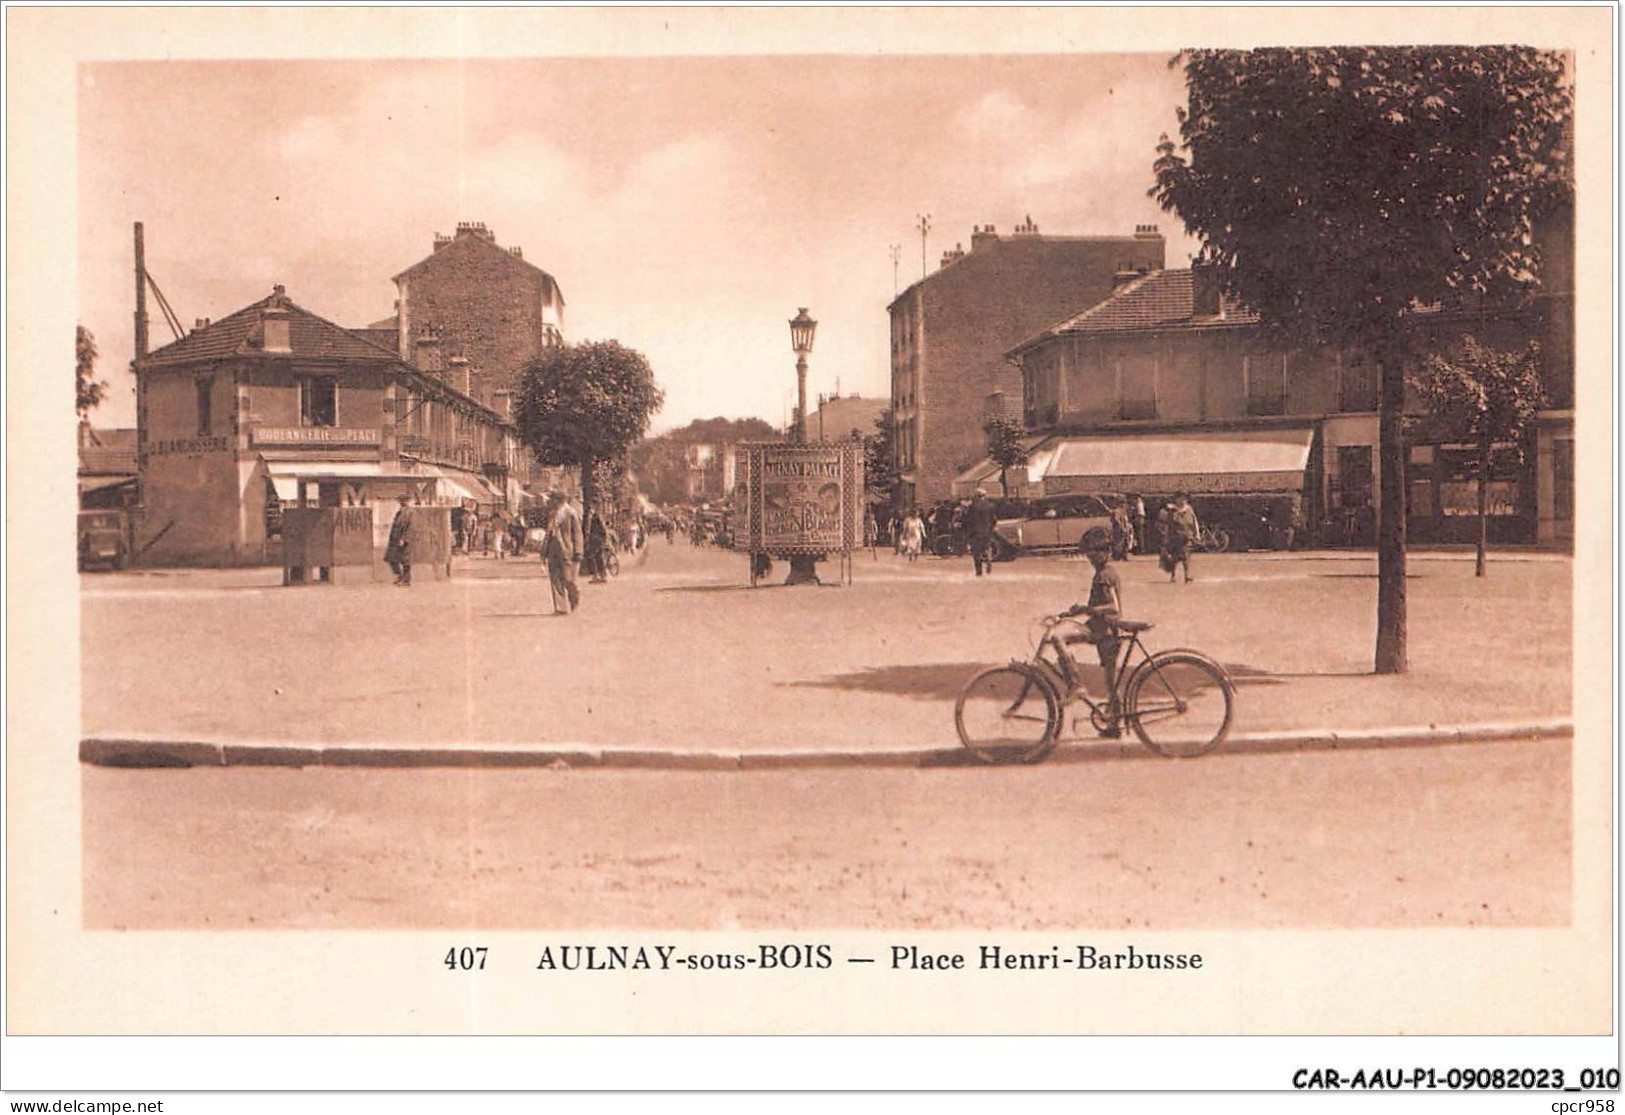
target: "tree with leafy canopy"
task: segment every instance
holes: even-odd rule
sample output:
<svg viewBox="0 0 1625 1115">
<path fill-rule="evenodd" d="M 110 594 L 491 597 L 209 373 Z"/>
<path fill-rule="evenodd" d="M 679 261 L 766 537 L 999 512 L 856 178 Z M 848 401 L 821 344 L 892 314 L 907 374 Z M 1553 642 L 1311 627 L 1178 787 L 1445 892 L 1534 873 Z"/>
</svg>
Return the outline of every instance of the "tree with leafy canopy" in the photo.
<svg viewBox="0 0 1625 1115">
<path fill-rule="evenodd" d="M 1572 91 L 1562 58 L 1550 52 L 1511 46 L 1201 50 L 1182 52 L 1188 104 L 1179 111 L 1181 146 L 1162 140 L 1151 194 L 1204 242 L 1202 261 L 1216 267 L 1226 288 L 1289 344 L 1325 344 L 1368 354 L 1381 368 L 1379 419 L 1380 494 L 1378 616 L 1375 667 L 1379 674 L 1407 669 L 1406 639 L 1403 404 L 1407 369 L 1427 308 L 1516 299 L 1538 284 L 1542 260 L 1531 234 L 1534 221 L 1570 201 Z"/>
<path fill-rule="evenodd" d="M 645 356 L 612 340 L 549 348 L 527 365 L 522 374 L 517 424 L 521 438 L 541 464 L 578 467 L 582 481 L 584 506 L 594 507 L 603 464 L 619 462 L 644 433 L 665 399 Z"/>
<path fill-rule="evenodd" d="M 1005 498 L 1009 497 L 1008 478 L 1008 469 L 1027 463 L 1029 456 L 1028 451 L 1023 442 L 1025 431 L 1019 422 L 1005 416 L 990 416 L 983 423 L 987 454 L 992 463 L 1000 467 L 1001 493 Z"/>
<path fill-rule="evenodd" d="M 80 324 L 76 329 L 76 413 L 81 420 L 104 399 L 107 386 L 106 382 L 95 379 L 95 364 L 98 357 L 96 342 L 91 332 Z"/>
<path fill-rule="evenodd" d="M 1457 352 L 1450 355 L 1430 354 L 1411 381 L 1425 409 L 1424 426 L 1434 436 L 1471 444 L 1477 449 L 1476 474 L 1478 505 L 1478 531 L 1475 574 L 1481 577 L 1486 574 L 1487 494 L 1493 451 L 1497 444 L 1511 443 L 1519 462 L 1523 460 L 1528 437 L 1544 401 L 1539 345 L 1531 341 L 1520 353 L 1493 349 L 1469 335 L 1462 338 Z"/>
<path fill-rule="evenodd" d="M 895 457 L 895 424 L 894 412 L 888 408 L 874 419 L 874 432 L 863 437 L 865 490 L 872 502 L 889 504 L 895 497 L 901 475 Z"/>
</svg>

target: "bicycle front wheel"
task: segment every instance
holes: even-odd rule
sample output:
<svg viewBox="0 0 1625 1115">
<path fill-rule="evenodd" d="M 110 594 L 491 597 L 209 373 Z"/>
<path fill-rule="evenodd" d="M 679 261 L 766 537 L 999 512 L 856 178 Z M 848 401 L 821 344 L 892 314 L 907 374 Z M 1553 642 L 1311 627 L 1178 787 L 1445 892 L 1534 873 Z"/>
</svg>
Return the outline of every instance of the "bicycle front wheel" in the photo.
<svg viewBox="0 0 1625 1115">
<path fill-rule="evenodd" d="M 608 576 L 613 577 L 618 576 L 620 569 L 620 563 L 618 555 L 612 550 L 606 550 L 604 557 L 604 569 Z"/>
<path fill-rule="evenodd" d="M 1033 671 L 1013 665 L 988 669 L 972 678 L 962 691 L 955 705 L 955 724 L 962 743 L 984 763 L 1036 762 L 1052 749 L 1058 736 L 1061 719 L 1057 699 L 1046 683 Z"/>
<path fill-rule="evenodd" d="M 1179 758 L 1203 755 L 1217 747 L 1226 737 L 1232 723 L 1234 688 L 1223 668 L 1199 654 L 1183 651 L 1165 651 L 1150 658 L 1131 676 L 1125 695 L 1125 716 L 1144 745 L 1160 755 Z"/>
</svg>

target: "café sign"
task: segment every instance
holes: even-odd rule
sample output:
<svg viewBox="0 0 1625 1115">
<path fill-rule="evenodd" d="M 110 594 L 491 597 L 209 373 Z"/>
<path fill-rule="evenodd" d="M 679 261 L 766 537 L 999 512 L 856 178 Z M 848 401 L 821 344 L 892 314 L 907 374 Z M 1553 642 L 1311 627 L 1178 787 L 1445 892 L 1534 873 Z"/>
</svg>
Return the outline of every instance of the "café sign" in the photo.
<svg viewBox="0 0 1625 1115">
<path fill-rule="evenodd" d="M 1304 474 L 1300 471 L 1199 473 L 1047 476 L 1044 483 L 1045 495 L 1084 493 L 1095 494 L 1152 493 L 1163 494 L 1181 491 L 1192 493 L 1252 493 L 1298 491 L 1303 488 Z"/>
</svg>

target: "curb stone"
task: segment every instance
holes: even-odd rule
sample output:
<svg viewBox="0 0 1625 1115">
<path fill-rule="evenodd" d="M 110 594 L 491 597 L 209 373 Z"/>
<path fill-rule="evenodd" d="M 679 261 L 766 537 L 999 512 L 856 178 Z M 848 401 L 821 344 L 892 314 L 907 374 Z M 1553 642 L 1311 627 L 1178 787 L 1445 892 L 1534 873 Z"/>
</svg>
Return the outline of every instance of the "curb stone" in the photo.
<svg viewBox="0 0 1625 1115">
<path fill-rule="evenodd" d="M 284 744 L 238 744 L 122 738 L 88 738 L 80 740 L 79 761 L 92 765 L 127 768 L 172 768 L 242 766 L 384 768 L 521 768 L 726 771 L 759 771 L 845 767 L 942 768 L 980 765 L 963 748 L 931 746 L 912 749 L 811 751 L 805 750 L 753 753 L 548 746 L 520 749 L 484 747 L 372 747 L 355 745 L 326 747 Z M 1234 736 L 1210 756 L 1329 750 L 1356 750 L 1517 740 L 1573 733 L 1572 720 L 1555 720 L 1456 726 L 1402 727 L 1341 732 L 1330 730 L 1262 732 Z M 1045 761 L 1078 762 L 1159 757 L 1135 743 L 1080 741 L 1060 744 Z"/>
</svg>

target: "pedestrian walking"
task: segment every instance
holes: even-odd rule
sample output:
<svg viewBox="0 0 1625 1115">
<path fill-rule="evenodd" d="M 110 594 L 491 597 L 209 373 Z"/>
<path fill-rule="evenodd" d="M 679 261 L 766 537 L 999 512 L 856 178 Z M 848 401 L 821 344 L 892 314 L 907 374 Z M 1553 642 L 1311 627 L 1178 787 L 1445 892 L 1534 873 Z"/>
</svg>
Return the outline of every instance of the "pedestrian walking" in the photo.
<svg viewBox="0 0 1625 1115">
<path fill-rule="evenodd" d="M 914 506 L 904 519 L 900 534 L 901 540 L 901 552 L 911 563 L 917 559 L 923 548 L 926 531 L 926 527 L 920 508 Z"/>
<path fill-rule="evenodd" d="M 1148 540 L 1146 534 L 1146 509 L 1142 496 L 1134 493 L 1129 500 L 1129 508 L 1130 524 L 1133 532 L 1134 550 L 1141 553 L 1146 552 Z"/>
<path fill-rule="evenodd" d="M 1198 519 L 1185 493 L 1176 493 L 1172 507 L 1163 509 L 1167 518 L 1161 563 L 1163 570 L 1168 573 L 1171 583 L 1175 580 L 1176 571 L 1182 568 L 1185 583 L 1191 582 L 1190 555 L 1200 531 Z"/>
<path fill-rule="evenodd" d="M 570 614 L 578 608 L 580 599 L 577 574 L 583 551 L 583 540 L 580 515 L 560 490 L 555 489 L 549 492 L 547 499 L 548 529 L 542 557 L 547 561 L 554 614 Z"/>
<path fill-rule="evenodd" d="M 605 554 L 608 532 L 603 519 L 598 510 L 594 509 L 588 512 L 585 530 L 585 539 L 583 548 L 582 569 L 587 573 L 590 583 L 604 583 L 608 580 Z"/>
<path fill-rule="evenodd" d="M 384 556 L 385 560 L 395 575 L 394 585 L 410 587 L 413 535 L 412 513 L 410 506 L 411 495 L 403 492 L 398 498 L 399 506 L 392 522 Z"/>
<path fill-rule="evenodd" d="M 992 571 L 992 560 L 991 553 L 997 516 L 995 506 L 983 491 L 978 488 L 964 513 L 963 526 L 972 556 L 976 576 L 990 575 Z"/>
<path fill-rule="evenodd" d="M 1120 498 L 1115 498 L 1110 501 L 1112 556 L 1115 561 L 1126 561 L 1133 547 L 1134 535 L 1126 501 Z"/>
</svg>

